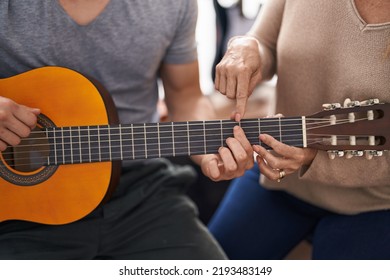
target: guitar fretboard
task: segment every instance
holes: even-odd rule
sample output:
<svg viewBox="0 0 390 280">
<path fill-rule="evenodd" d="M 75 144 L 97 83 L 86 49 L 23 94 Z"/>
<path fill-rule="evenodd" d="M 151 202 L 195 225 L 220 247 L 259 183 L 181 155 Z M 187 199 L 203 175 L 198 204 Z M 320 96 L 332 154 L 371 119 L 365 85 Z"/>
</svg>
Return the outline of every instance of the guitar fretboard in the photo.
<svg viewBox="0 0 390 280">
<path fill-rule="evenodd" d="M 219 147 L 226 146 L 226 139 L 233 136 L 233 128 L 237 125 L 241 126 L 251 144 L 259 144 L 264 147 L 269 148 L 259 141 L 259 134 L 265 133 L 286 144 L 299 147 L 304 147 L 303 126 L 304 118 L 300 117 L 290 118 L 246 119 L 239 122 L 228 120 L 176 122 L 135 124 L 125 125 L 79 126 L 52 128 L 46 128 L 46 134 L 49 141 L 50 151 L 47 161 L 48 165 L 68 164 L 133 159 L 140 159 L 217 153 Z"/>
</svg>

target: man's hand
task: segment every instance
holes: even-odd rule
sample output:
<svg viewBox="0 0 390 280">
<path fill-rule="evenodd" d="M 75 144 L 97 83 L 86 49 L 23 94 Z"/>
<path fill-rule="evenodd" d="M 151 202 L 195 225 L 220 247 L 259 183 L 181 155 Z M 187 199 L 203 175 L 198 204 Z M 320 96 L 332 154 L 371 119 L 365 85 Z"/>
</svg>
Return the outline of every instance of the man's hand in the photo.
<svg viewBox="0 0 390 280">
<path fill-rule="evenodd" d="M 228 138 L 226 141 L 228 147 L 220 147 L 218 154 L 214 154 L 192 157 L 196 161 L 200 161 L 200 165 L 203 173 L 213 181 L 229 180 L 243 175 L 245 171 L 253 167 L 254 162 L 253 151 L 251 145 L 247 139 L 244 132 L 241 127 L 237 126 L 234 129 L 234 138 Z"/>
<path fill-rule="evenodd" d="M 262 62 L 260 54 L 260 44 L 254 37 L 246 36 L 238 36 L 232 38 L 229 42 L 227 51 L 221 61 L 216 67 L 215 88 L 230 99 L 236 99 L 236 106 L 235 110 L 232 114 L 231 118 L 239 122 L 244 115 L 247 99 L 252 93 L 257 84 L 262 80 L 261 72 Z"/>
<path fill-rule="evenodd" d="M 35 108 L 30 108 L 16 103 L 8 98 L 0 97 L 0 151 L 4 151 L 7 147 L 8 144 L 14 146 L 20 144 L 21 138 L 28 137 L 32 129 L 36 126 L 37 120 L 40 110 Z"/>
</svg>

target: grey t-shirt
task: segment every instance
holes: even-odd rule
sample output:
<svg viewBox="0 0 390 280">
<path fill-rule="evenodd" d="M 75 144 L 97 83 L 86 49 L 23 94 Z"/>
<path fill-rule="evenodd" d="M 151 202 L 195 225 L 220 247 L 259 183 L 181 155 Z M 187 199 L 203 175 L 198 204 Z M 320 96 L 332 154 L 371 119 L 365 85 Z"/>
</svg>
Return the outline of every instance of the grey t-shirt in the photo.
<svg viewBox="0 0 390 280">
<path fill-rule="evenodd" d="M 0 0 L 0 78 L 9 77 L 28 70 L 48 65 L 55 65 L 71 68 L 94 78 L 101 82 L 112 95 L 118 111 L 121 123 L 132 123 L 157 121 L 156 106 L 158 97 L 157 84 L 158 70 L 162 62 L 176 64 L 191 62 L 197 59 L 195 36 L 195 28 L 197 16 L 197 0 L 111 0 L 102 13 L 88 25 L 80 26 L 66 13 L 57 0 Z"/>
</svg>

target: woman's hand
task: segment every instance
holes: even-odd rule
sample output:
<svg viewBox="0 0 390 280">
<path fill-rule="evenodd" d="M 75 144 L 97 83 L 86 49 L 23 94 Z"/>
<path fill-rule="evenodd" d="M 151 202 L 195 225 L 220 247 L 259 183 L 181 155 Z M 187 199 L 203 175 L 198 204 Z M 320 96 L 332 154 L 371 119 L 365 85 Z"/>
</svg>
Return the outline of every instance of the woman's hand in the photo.
<svg viewBox="0 0 390 280">
<path fill-rule="evenodd" d="M 271 180 L 275 180 L 280 181 L 285 176 L 293 173 L 305 165 L 310 165 L 317 153 L 317 150 L 306 148 L 298 148 L 281 143 L 271 136 L 266 134 L 260 134 L 260 141 L 272 148 L 274 153 L 270 152 L 258 145 L 254 145 L 253 148 L 258 155 L 256 159 L 262 174 Z"/>
<path fill-rule="evenodd" d="M 260 54 L 260 44 L 254 37 L 246 36 L 236 36 L 231 39 L 228 44 L 228 48 L 224 56 L 221 61 L 216 67 L 215 88 L 230 99 L 236 99 L 236 107 L 231 118 L 239 122 L 244 115 L 247 100 L 256 86 L 262 79 L 261 72 L 262 62 Z"/>
<path fill-rule="evenodd" d="M 226 141 L 228 147 L 220 147 L 218 153 L 219 154 L 212 154 L 200 156 L 193 156 L 193 159 L 197 158 L 203 173 L 213 181 L 229 180 L 243 175 L 245 171 L 253 167 L 254 162 L 253 151 L 251 145 L 246 137 L 244 132 L 241 127 L 237 126 L 234 129 L 234 137 L 228 138 Z"/>
<path fill-rule="evenodd" d="M 40 110 L 35 108 L 30 108 L 19 104 L 7 98 L 0 97 L 0 151 L 4 151 L 7 147 L 7 145 L 15 146 L 19 144 L 21 140 L 21 138 L 28 137 L 32 129 L 36 126 L 37 120 Z"/>
</svg>

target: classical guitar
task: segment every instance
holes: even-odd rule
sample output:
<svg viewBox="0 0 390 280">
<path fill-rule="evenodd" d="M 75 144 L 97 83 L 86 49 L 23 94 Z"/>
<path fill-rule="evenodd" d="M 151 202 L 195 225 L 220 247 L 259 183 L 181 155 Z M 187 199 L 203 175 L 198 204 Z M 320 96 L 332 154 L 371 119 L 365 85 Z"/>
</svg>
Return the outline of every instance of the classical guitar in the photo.
<svg viewBox="0 0 390 280">
<path fill-rule="evenodd" d="M 299 147 L 310 147 L 328 151 L 332 158 L 346 153 L 347 157 L 365 155 L 368 159 L 382 155 L 384 150 L 390 150 L 388 141 L 390 128 L 389 104 L 380 103 L 375 99 L 362 102 L 348 102 L 344 107 L 337 104 L 327 104 L 325 110 L 310 116 L 257 119 L 245 119 L 238 123 L 230 120 L 220 120 L 133 124 L 119 124 L 112 101 L 104 90 L 97 82 L 69 69 L 58 67 L 42 67 L 13 77 L 0 80 L 0 94 L 26 106 L 41 108 L 42 113 L 39 117 L 37 128 L 17 146 L 9 148 L 0 154 L 0 221 L 13 220 L 24 220 L 47 224 L 63 224 L 75 221 L 87 215 L 108 197 L 113 188 L 117 184 L 120 173 L 120 161 L 126 159 L 145 159 L 163 157 L 216 153 L 219 147 L 225 145 L 225 139 L 233 135 L 232 130 L 235 125 L 240 125 L 244 130 L 250 142 L 254 144 L 261 144 L 258 137 L 259 133 L 266 133 L 287 144 Z"/>
</svg>

